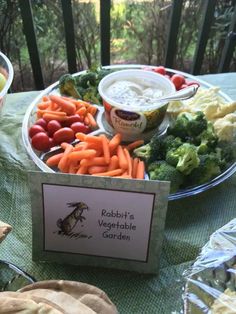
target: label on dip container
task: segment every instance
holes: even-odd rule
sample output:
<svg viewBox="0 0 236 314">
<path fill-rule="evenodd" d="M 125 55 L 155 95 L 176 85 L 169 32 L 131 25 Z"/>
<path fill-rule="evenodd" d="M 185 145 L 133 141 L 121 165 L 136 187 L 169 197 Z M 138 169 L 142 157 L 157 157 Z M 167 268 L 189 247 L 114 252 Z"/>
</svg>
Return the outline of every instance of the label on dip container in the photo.
<svg viewBox="0 0 236 314">
<path fill-rule="evenodd" d="M 141 134 L 145 130 L 147 122 L 146 117 L 142 114 L 134 112 L 126 111 L 120 109 L 114 108 L 113 108 L 110 113 L 110 118 L 113 126 L 116 131 L 120 133 L 125 133 L 129 135 Z"/>
</svg>

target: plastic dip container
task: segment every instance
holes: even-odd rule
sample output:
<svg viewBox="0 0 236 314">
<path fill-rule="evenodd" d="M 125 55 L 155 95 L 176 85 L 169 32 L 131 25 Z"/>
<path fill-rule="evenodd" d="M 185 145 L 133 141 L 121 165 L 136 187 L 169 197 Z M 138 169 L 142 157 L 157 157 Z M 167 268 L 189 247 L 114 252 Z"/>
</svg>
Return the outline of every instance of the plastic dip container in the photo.
<svg viewBox="0 0 236 314">
<path fill-rule="evenodd" d="M 158 130 L 164 119 L 167 110 L 168 102 L 158 102 L 158 98 L 169 95 L 175 92 L 175 86 L 169 79 L 160 74 L 149 71 L 134 69 L 136 70 L 120 70 L 107 75 L 100 82 L 98 88 L 99 93 L 102 99 L 105 112 L 105 120 L 114 133 L 121 133 L 124 140 L 127 141 L 132 141 L 136 139 L 146 139 L 152 136 L 153 133 Z"/>
</svg>

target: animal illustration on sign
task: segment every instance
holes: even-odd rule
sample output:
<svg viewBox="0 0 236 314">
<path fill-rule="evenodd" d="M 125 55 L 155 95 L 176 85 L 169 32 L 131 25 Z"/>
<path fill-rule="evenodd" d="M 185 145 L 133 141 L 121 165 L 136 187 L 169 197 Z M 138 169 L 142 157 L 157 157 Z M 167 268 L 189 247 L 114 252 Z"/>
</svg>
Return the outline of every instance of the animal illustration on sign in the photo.
<svg viewBox="0 0 236 314">
<path fill-rule="evenodd" d="M 84 210 L 88 210 L 88 206 L 85 203 L 81 202 L 73 202 L 71 203 L 67 203 L 68 207 L 70 207 L 74 208 L 72 212 L 63 219 L 61 219 L 61 218 L 57 220 L 57 225 L 64 234 L 69 235 L 76 225 L 78 221 L 83 222 L 83 220 L 87 220 L 86 219 L 83 215 Z"/>
</svg>

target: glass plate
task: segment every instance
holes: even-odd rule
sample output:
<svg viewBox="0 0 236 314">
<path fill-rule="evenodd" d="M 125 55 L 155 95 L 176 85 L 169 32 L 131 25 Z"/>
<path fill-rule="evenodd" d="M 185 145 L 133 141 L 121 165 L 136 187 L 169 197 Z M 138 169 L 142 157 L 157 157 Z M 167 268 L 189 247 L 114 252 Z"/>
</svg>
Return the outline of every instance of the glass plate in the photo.
<svg viewBox="0 0 236 314">
<path fill-rule="evenodd" d="M 24 117 L 23 121 L 22 130 L 22 136 L 24 145 L 29 155 L 35 163 L 42 171 L 47 172 L 56 172 L 50 168 L 40 159 L 40 155 L 32 148 L 28 134 L 28 130 L 30 126 L 34 123 L 35 119 L 36 108 L 36 104 L 40 102 L 43 96 L 53 93 L 58 93 L 58 86 L 59 82 L 57 81 L 41 92 L 34 100 L 30 105 L 27 110 Z M 236 161 L 233 164 L 218 176 L 208 182 L 201 185 L 190 188 L 184 189 L 177 192 L 169 195 L 168 200 L 174 200 L 179 199 L 198 194 L 211 188 L 221 183 L 230 177 L 236 170 Z M 187 78 L 195 81 L 199 83 L 201 87 L 210 88 L 214 86 L 194 76 L 187 73 L 167 68 L 166 67 L 167 72 L 173 73 L 180 74 Z M 111 66 L 106 66 L 103 68 L 112 69 L 116 69 L 118 70 L 130 68 L 137 69 L 145 67 L 153 68 L 153 66 L 139 65 L 115 65 Z M 103 120 L 103 108 L 102 105 L 98 111 L 97 121 L 99 126 L 99 131 L 102 132 L 106 132 L 106 131 L 102 122 Z M 228 102 L 233 102 L 233 100 L 227 95 L 221 91 L 219 91 L 219 95 Z M 82 74 L 87 71 L 82 71 L 77 73 L 73 74 L 73 76 L 77 76 Z M 94 134 L 97 130 L 93 132 L 90 134 Z"/>
</svg>

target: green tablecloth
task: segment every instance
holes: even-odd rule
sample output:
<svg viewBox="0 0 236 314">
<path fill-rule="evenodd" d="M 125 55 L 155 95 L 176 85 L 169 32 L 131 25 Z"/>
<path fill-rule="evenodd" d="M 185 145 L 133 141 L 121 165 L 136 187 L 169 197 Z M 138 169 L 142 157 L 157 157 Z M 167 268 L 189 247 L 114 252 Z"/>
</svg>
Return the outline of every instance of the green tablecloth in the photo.
<svg viewBox="0 0 236 314">
<path fill-rule="evenodd" d="M 216 187 L 201 194 L 181 200 L 169 202 L 167 215 L 163 249 L 161 259 L 161 269 L 159 277 L 128 272 L 67 265 L 33 262 L 31 252 L 32 232 L 30 198 L 26 170 L 37 170 L 35 166 L 26 153 L 21 140 L 21 125 L 26 108 L 39 92 L 26 92 L 24 93 L 9 94 L 2 115 L 0 123 L 0 219 L 12 225 L 14 230 L 0 246 L 0 259 L 4 259 L 16 264 L 34 276 L 37 280 L 56 279 L 76 280 L 95 285 L 104 290 L 117 306 L 120 313 L 169 313 L 181 310 L 181 298 L 183 282 L 182 273 L 197 256 L 202 246 L 208 241 L 210 234 L 236 216 L 236 174 L 225 182 Z M 227 74 L 209 75 L 200 76 L 206 81 L 215 85 L 220 86 L 223 91 L 236 100 L 236 72 Z"/>
</svg>

